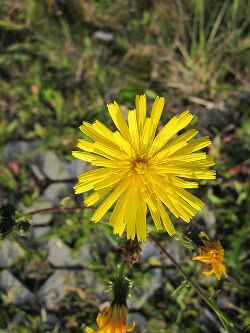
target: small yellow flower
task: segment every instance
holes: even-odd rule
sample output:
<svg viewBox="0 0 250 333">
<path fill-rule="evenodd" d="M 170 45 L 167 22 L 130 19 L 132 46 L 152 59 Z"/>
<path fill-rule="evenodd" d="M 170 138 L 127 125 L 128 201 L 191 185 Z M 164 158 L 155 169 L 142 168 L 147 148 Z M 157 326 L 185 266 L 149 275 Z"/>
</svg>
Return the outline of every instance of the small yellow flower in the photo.
<svg viewBox="0 0 250 333">
<path fill-rule="evenodd" d="M 89 333 L 125 333 L 133 330 L 135 326 L 135 322 L 134 322 L 129 326 L 126 325 L 128 310 L 128 309 L 125 305 L 121 304 L 115 304 L 110 306 L 108 306 L 103 309 L 101 313 L 98 314 L 97 320 L 98 328 L 96 331 L 88 327 L 86 328 L 86 332 Z"/>
<path fill-rule="evenodd" d="M 212 266 L 213 267 L 209 270 L 210 269 L 204 269 L 202 273 L 206 275 L 210 275 L 214 273 L 219 281 L 222 274 L 223 273 L 226 277 L 228 276 L 226 270 L 225 266 L 222 264 L 224 257 L 224 250 L 219 240 L 214 240 L 216 241 L 211 240 L 205 233 L 204 236 L 207 239 L 203 241 L 204 246 L 199 247 L 199 255 L 193 258 L 193 260 L 197 260 L 205 263 Z"/>
<path fill-rule="evenodd" d="M 79 128 L 91 141 L 80 139 L 77 146 L 81 151 L 72 151 L 75 157 L 90 163 L 99 168 L 81 173 L 78 178 L 78 184 L 74 186 L 76 194 L 92 190 L 92 194 L 84 200 L 87 207 L 98 202 L 101 198 L 106 197 L 92 216 L 92 221 L 96 222 L 100 221 L 106 212 L 115 204 L 109 223 L 113 228 L 114 233 L 121 236 L 126 228 L 128 239 L 146 240 L 146 217 L 149 210 L 157 229 L 165 229 L 171 236 L 175 233 L 175 229 L 165 209 L 166 206 L 176 218 L 180 217 L 186 222 L 190 221 L 197 211 L 203 209 L 204 203 L 185 189 L 192 188 L 198 188 L 198 183 L 189 179 L 215 179 L 215 172 L 208 168 L 214 165 L 214 160 L 203 152 L 197 152 L 211 143 L 208 137 L 203 137 L 189 142 L 199 131 L 192 129 L 178 136 L 175 135 L 187 126 L 194 117 L 186 110 L 180 116 L 175 116 L 157 133 L 157 129 L 164 105 L 164 98 L 158 96 L 153 105 L 150 117 L 146 113 L 146 95 L 136 97 L 134 110 L 128 112 L 128 124 L 125 120 L 117 103 L 108 104 L 108 111 L 117 129 L 114 133 L 97 120 L 92 124 L 85 122 Z"/>
</svg>

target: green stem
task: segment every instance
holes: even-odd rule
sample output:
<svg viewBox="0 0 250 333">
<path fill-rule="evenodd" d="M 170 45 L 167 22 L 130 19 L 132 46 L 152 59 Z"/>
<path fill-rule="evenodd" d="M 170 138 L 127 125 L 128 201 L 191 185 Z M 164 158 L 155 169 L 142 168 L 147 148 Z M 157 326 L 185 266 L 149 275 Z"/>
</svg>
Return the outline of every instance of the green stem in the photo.
<svg viewBox="0 0 250 333">
<path fill-rule="evenodd" d="M 126 264 L 122 261 L 119 265 L 119 267 L 118 278 L 121 279 L 124 277 L 125 265 Z"/>
<path fill-rule="evenodd" d="M 237 332 L 235 324 L 231 321 L 229 317 L 228 317 L 217 307 L 215 303 L 208 298 L 202 291 L 198 285 L 190 279 L 183 269 L 182 269 L 176 261 L 150 233 L 149 236 L 153 241 L 161 250 L 171 261 L 176 268 L 194 289 L 199 295 L 215 313 L 216 313 L 227 332 Z"/>
</svg>

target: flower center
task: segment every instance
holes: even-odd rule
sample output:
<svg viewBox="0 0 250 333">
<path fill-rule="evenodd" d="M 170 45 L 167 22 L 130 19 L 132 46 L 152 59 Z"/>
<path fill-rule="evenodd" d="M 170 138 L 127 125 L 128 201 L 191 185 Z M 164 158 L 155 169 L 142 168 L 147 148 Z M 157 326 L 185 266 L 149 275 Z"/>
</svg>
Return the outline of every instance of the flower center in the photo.
<svg viewBox="0 0 250 333">
<path fill-rule="evenodd" d="M 147 164 L 143 162 L 139 161 L 141 162 L 136 162 L 134 165 L 134 169 L 137 173 L 138 174 L 145 174 L 147 171 Z"/>
</svg>

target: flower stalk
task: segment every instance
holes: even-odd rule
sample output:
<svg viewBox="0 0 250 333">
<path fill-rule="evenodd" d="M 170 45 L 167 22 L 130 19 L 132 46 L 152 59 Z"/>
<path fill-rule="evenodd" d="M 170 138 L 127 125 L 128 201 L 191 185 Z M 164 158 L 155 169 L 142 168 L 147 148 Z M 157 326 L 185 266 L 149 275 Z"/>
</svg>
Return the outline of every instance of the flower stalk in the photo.
<svg viewBox="0 0 250 333">
<path fill-rule="evenodd" d="M 230 318 L 219 309 L 216 304 L 211 298 L 207 297 L 196 283 L 191 280 L 185 272 L 176 261 L 164 248 L 155 238 L 150 232 L 149 236 L 151 239 L 160 249 L 171 261 L 175 267 L 185 279 L 189 284 L 199 295 L 205 302 L 216 314 L 220 320 L 224 327 L 228 333 L 235 333 L 239 332 L 239 330 L 236 326 L 230 319 Z"/>
</svg>

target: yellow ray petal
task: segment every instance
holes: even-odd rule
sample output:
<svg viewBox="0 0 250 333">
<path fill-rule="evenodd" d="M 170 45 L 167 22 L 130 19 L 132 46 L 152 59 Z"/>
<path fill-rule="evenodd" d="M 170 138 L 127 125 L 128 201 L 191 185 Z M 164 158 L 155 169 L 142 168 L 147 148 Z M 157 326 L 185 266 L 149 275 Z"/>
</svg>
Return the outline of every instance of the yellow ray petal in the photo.
<svg viewBox="0 0 250 333">
<path fill-rule="evenodd" d="M 152 140 L 155 135 L 156 130 L 163 111 L 164 103 L 164 98 L 162 97 L 156 97 L 156 98 L 153 105 L 151 114 L 150 119 L 151 117 L 151 123 L 150 140 Z"/>
<path fill-rule="evenodd" d="M 144 122 L 145 124 L 146 114 L 146 96 L 144 95 L 141 96 L 137 95 L 135 100 L 136 108 L 136 117 L 138 126 L 138 130 L 141 136 L 143 130 Z"/>
<path fill-rule="evenodd" d="M 118 200 L 114 209 L 109 220 L 109 224 L 114 227 L 117 227 L 117 232 L 114 233 L 119 233 L 120 229 L 119 230 L 120 226 L 118 226 L 122 223 L 125 209 L 126 203 L 126 198 L 128 194 L 128 190 L 125 190 L 122 194 Z"/>
<path fill-rule="evenodd" d="M 186 201 L 193 207 L 198 210 L 202 210 L 205 204 L 199 199 L 198 198 L 187 191 L 181 188 L 176 188 L 176 192 Z"/>
<path fill-rule="evenodd" d="M 186 145 L 186 146 L 180 149 L 172 155 L 184 155 L 197 151 L 206 147 L 212 143 L 208 137 L 201 137 L 203 138 L 199 138 L 195 140 L 194 140 Z"/>
<path fill-rule="evenodd" d="M 122 170 L 117 174 L 113 173 L 108 176 L 104 179 L 102 179 L 94 184 L 94 190 L 99 190 L 108 186 L 109 187 L 111 188 L 119 182 L 120 182 L 129 175 L 127 170 Z"/>
<path fill-rule="evenodd" d="M 97 202 L 104 196 L 113 189 L 109 188 L 111 187 L 107 187 L 100 190 L 96 191 L 95 191 L 84 200 L 84 203 L 88 206 L 94 205 Z"/>
<path fill-rule="evenodd" d="M 88 162 L 92 163 L 93 161 L 97 156 L 97 155 L 89 153 L 87 153 L 79 151 L 72 151 L 72 155 L 77 158 L 85 161 Z"/>
<path fill-rule="evenodd" d="M 138 195 L 138 189 L 133 186 L 131 186 L 129 192 L 128 190 L 128 195 L 126 199 L 126 206 L 124 218 L 124 222 L 127 226 L 127 239 L 133 239 L 135 238 L 136 226 L 136 220 L 138 205 L 139 198 Z"/>
<path fill-rule="evenodd" d="M 138 241 L 146 241 L 146 224 L 147 206 L 146 204 L 140 197 L 138 201 L 138 206 L 136 218 L 136 233 Z"/>
<path fill-rule="evenodd" d="M 91 142 L 81 139 L 79 139 L 77 146 L 79 148 L 82 150 L 89 152 L 95 152 L 94 145 L 94 144 L 95 143 Z"/>
<path fill-rule="evenodd" d="M 161 219 L 166 230 L 171 237 L 174 233 L 175 235 L 175 229 L 165 209 L 160 201 L 158 201 L 157 204 L 158 209 L 161 217 Z"/>
<path fill-rule="evenodd" d="M 181 135 L 180 135 L 174 139 L 171 140 L 166 146 L 166 148 L 165 148 L 153 156 L 153 160 L 158 161 L 156 160 L 163 161 L 164 161 L 165 158 L 167 158 L 184 146 L 187 145 L 187 141 L 194 137 L 199 132 L 196 130 L 192 129 Z"/>
<path fill-rule="evenodd" d="M 131 142 L 131 140 L 129 130 L 126 122 L 123 116 L 117 103 L 115 102 L 107 105 L 109 113 L 113 121 L 117 128 L 125 139 L 130 142 Z"/>
<path fill-rule="evenodd" d="M 139 135 L 138 126 L 136 116 L 136 110 L 130 110 L 128 114 L 128 120 L 129 130 L 132 142 L 133 148 L 135 149 L 136 153 L 139 153 L 139 142 L 140 144 Z"/>
<path fill-rule="evenodd" d="M 202 152 L 203 153 L 194 153 L 183 155 L 172 155 L 166 158 L 165 161 L 166 162 L 170 162 L 170 163 L 174 161 L 188 162 L 192 162 L 206 159 L 207 157 L 206 153 Z"/>
<path fill-rule="evenodd" d="M 101 136 L 106 138 L 114 145 L 116 145 L 116 142 L 114 140 L 114 133 L 110 130 L 103 124 L 100 121 L 96 120 L 92 126 L 95 131 Z"/>
<path fill-rule="evenodd" d="M 150 118 L 146 118 L 142 133 L 141 137 L 140 148 L 140 153 L 143 155 L 147 155 L 148 149 L 148 147 L 151 141 L 152 124 L 152 120 Z"/>
<path fill-rule="evenodd" d="M 113 191 L 101 204 L 93 215 L 91 219 L 92 221 L 96 222 L 100 221 L 100 220 L 107 211 L 114 203 L 120 196 L 123 192 L 130 184 L 130 180 L 131 179 L 127 178 L 123 180 Z"/>
<path fill-rule="evenodd" d="M 163 228 L 159 212 L 157 211 L 153 211 L 149 205 L 150 215 L 151 213 L 151 215 L 157 230 L 162 230 Z"/>
<path fill-rule="evenodd" d="M 108 170 L 105 168 L 97 168 L 99 169 L 95 169 L 87 171 L 86 171 L 78 175 L 78 177 L 79 181 L 84 182 L 89 182 L 97 180 L 95 179 L 105 178 L 111 173 L 115 171 L 115 169 L 111 170 L 113 169 Z"/>
<path fill-rule="evenodd" d="M 114 139 L 121 150 L 123 150 L 127 155 L 131 157 L 131 156 L 135 156 L 133 150 L 133 149 L 130 143 L 124 139 L 120 132 L 116 131 L 114 134 Z"/>
<path fill-rule="evenodd" d="M 125 160 L 129 158 L 130 157 L 121 150 L 117 148 L 115 149 L 109 146 L 110 145 L 105 145 L 101 143 L 98 142 L 94 144 L 95 149 L 97 154 L 107 158 L 112 159 Z"/>
<path fill-rule="evenodd" d="M 196 188 L 198 187 L 198 183 L 196 182 L 187 181 L 173 175 L 172 175 L 168 178 L 170 178 L 170 182 L 175 186 L 185 188 Z"/>
<path fill-rule="evenodd" d="M 173 198 L 173 194 L 174 195 L 171 190 L 168 183 L 164 180 L 166 179 L 160 177 L 156 175 L 154 175 L 150 177 L 151 182 L 148 185 L 148 187 L 150 187 L 154 189 L 155 196 L 166 205 L 171 212 L 176 216 L 174 217 L 179 217 L 179 213 L 177 209 L 175 207 L 172 202 Z M 171 200 L 170 198 L 171 196 Z"/>
<path fill-rule="evenodd" d="M 163 128 L 158 134 L 152 143 L 152 144 L 149 151 L 149 157 L 150 157 L 156 153 L 178 132 L 189 124 L 193 118 L 193 115 L 188 112 L 190 111 L 185 111 L 178 117 L 173 117 Z"/>
<path fill-rule="evenodd" d="M 79 177 L 79 181 L 74 187 L 76 193 L 82 193 L 88 191 L 92 189 L 98 190 L 107 187 L 109 187 L 110 191 L 120 180 L 121 182 L 122 176 L 127 172 L 125 171 L 119 173 L 113 172 L 108 172 L 108 170 L 104 176 L 102 171 L 102 173 L 95 173 L 93 172 L 87 179 L 89 180 L 84 179 L 84 173 L 80 179 Z M 96 175 L 96 177 L 92 176 Z"/>
</svg>

